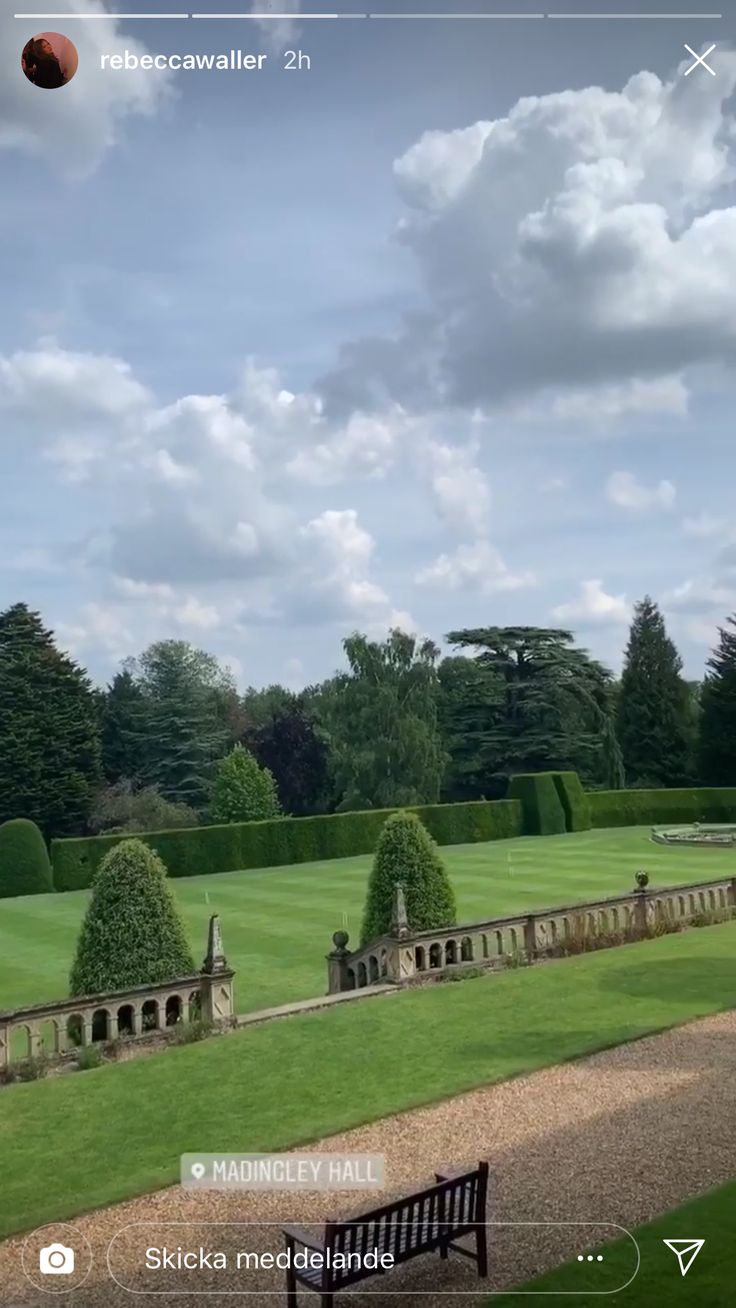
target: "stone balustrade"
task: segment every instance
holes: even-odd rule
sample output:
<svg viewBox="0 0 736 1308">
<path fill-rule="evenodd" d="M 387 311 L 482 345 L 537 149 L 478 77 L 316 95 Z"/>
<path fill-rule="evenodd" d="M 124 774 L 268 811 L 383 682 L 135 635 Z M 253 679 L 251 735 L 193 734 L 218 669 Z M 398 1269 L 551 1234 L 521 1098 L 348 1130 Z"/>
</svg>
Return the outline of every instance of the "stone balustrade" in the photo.
<svg viewBox="0 0 736 1308">
<path fill-rule="evenodd" d="M 390 932 L 353 952 L 348 950 L 348 934 L 343 931 L 334 933 L 334 949 L 328 956 L 328 994 L 386 983 L 401 985 L 422 980 L 449 969 L 472 965 L 493 969 L 507 966 L 510 960 L 531 961 L 565 951 L 564 946 L 587 936 L 597 936 L 599 944 L 613 944 L 643 936 L 656 928 L 657 921 L 685 926 L 704 915 L 726 913 L 736 909 L 736 878 L 728 877 L 674 887 L 635 889 L 624 894 L 460 925 L 440 930 L 411 932 L 406 917 L 403 890 L 398 886 Z"/>
<path fill-rule="evenodd" d="M 223 953 L 219 919 L 214 915 L 209 922 L 207 952 L 201 971 L 191 976 L 164 982 L 30 1006 L 0 1013 L 0 1074 L 19 1059 L 41 1056 L 57 1057 L 83 1046 L 124 1037 L 131 1038 L 147 1036 L 185 1021 L 200 1019 L 212 1025 L 224 1024 L 234 1016 L 233 973 Z"/>
</svg>

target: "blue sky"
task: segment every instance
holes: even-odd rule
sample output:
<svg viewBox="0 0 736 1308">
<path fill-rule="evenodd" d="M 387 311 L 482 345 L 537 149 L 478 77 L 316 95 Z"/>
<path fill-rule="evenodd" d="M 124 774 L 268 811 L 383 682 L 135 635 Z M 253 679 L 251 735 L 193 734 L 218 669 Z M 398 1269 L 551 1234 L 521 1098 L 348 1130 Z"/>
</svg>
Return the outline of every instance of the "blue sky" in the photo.
<svg viewBox="0 0 736 1308">
<path fill-rule="evenodd" d="M 377 635 L 396 623 L 436 637 L 458 626 L 519 622 L 569 626 L 599 656 L 618 667 L 633 601 L 650 591 L 662 604 L 691 676 L 699 675 L 719 623 L 736 608 L 733 427 L 736 326 L 735 18 L 679 22 L 308 22 L 144 22 L 114 16 L 64 20 L 64 12 L 105 13 L 98 0 L 53 0 L 58 24 L 79 46 L 80 70 L 69 86 L 49 93 L 24 81 L 17 59 L 35 24 L 0 18 L 0 286 L 0 605 L 27 600 L 100 682 L 152 639 L 174 634 L 216 652 L 243 683 L 315 681 L 340 663 L 340 639 L 355 627 Z M 101 53 L 229 51 L 233 46 L 270 56 L 263 72 L 102 72 Z M 715 40 L 714 70 L 684 77 L 685 41 L 698 51 Z M 311 70 L 285 72 L 282 51 L 295 46 L 309 55 Z"/>
</svg>

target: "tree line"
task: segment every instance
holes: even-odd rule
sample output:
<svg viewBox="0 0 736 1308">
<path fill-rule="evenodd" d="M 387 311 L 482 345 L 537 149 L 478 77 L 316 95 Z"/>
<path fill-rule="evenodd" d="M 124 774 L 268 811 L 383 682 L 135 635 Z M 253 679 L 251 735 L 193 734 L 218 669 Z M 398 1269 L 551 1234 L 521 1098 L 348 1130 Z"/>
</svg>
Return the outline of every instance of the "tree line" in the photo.
<svg viewBox="0 0 736 1308">
<path fill-rule="evenodd" d="M 110 830 L 134 831 L 218 821 L 501 797 L 514 772 L 576 770 L 588 788 L 736 784 L 736 614 L 726 619 L 702 682 L 685 681 L 680 657 L 654 600 L 646 596 L 635 608 L 620 679 L 575 642 L 571 631 L 523 626 L 462 629 L 446 634 L 454 653 L 442 658 L 436 643 L 394 628 L 382 642 L 355 631 L 342 642 L 347 668 L 298 692 L 277 684 L 240 693 L 230 672 L 212 655 L 181 640 L 160 640 L 124 663 L 104 690 L 94 686 L 86 670 L 60 648 L 38 613 L 19 603 L 0 613 L 0 821 L 21 817 L 35 821 L 47 837 Z"/>
</svg>

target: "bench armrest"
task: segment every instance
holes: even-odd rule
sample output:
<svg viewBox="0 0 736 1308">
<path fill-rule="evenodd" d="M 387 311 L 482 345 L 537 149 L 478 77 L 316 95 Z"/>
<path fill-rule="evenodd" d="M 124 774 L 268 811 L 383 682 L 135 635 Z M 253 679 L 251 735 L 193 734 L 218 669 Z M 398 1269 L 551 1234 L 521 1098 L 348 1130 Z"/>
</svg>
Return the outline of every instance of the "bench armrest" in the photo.
<svg viewBox="0 0 736 1308">
<path fill-rule="evenodd" d="M 293 1225 L 287 1225 L 282 1228 L 282 1233 L 287 1243 L 297 1243 L 316 1252 L 324 1253 L 324 1240 L 319 1232 L 310 1232 L 301 1227 Z"/>
</svg>

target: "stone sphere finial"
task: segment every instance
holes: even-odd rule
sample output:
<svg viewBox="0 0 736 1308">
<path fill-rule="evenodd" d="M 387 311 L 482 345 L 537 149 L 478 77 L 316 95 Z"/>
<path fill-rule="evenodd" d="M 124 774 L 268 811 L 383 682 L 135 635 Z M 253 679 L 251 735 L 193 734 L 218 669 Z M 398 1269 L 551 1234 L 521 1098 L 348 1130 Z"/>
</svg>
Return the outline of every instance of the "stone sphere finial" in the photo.
<svg viewBox="0 0 736 1308">
<path fill-rule="evenodd" d="M 347 950 L 347 946 L 349 939 L 349 933 L 343 929 L 334 932 L 332 938 L 335 950 L 338 954 L 344 954 Z"/>
<path fill-rule="evenodd" d="M 649 876 L 646 871 L 640 870 L 635 873 L 635 880 L 639 890 L 645 890 L 649 883 Z"/>
</svg>

